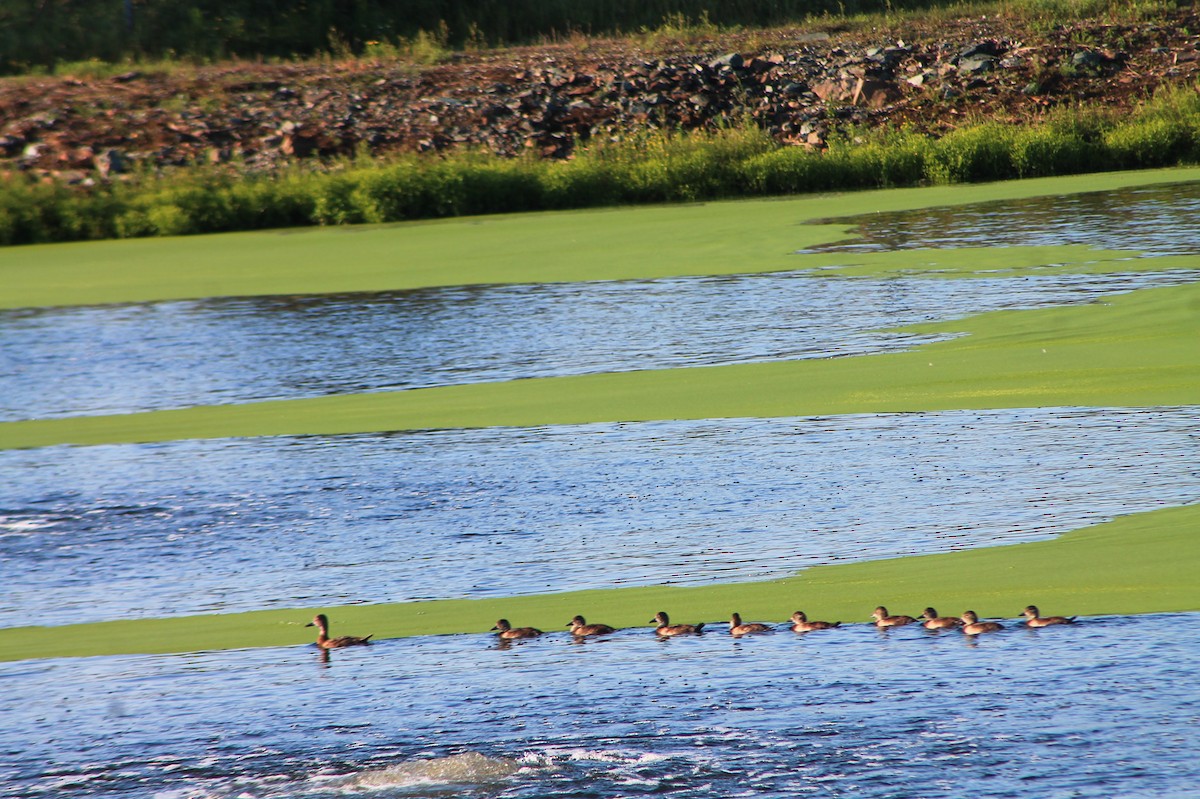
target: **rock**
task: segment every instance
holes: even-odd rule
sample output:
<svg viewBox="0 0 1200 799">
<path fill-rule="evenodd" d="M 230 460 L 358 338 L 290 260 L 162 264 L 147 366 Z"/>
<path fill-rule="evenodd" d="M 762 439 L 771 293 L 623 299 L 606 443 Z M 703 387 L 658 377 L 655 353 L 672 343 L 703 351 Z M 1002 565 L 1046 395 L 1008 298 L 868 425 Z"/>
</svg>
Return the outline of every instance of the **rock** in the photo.
<svg viewBox="0 0 1200 799">
<path fill-rule="evenodd" d="M 1071 61 L 1072 68 L 1077 72 L 1082 72 L 1094 74 L 1099 74 L 1112 64 L 1114 59 L 1098 51 L 1092 50 L 1083 50 L 1073 54 Z"/>
<path fill-rule="evenodd" d="M 983 74 L 994 70 L 997 62 L 996 58 L 986 55 L 980 55 L 964 58 L 960 58 L 957 63 L 960 73 L 971 75 Z"/>
<path fill-rule="evenodd" d="M 718 57 L 708 62 L 707 66 L 711 69 L 716 70 L 726 67 L 735 70 L 742 69 L 745 64 L 743 56 L 739 53 L 728 53 L 728 54 Z"/>
<path fill-rule="evenodd" d="M 957 60 L 978 58 L 983 56 L 995 58 L 1004 54 L 1008 49 L 995 40 L 989 40 L 970 45 L 960 50 L 957 56 Z"/>
<path fill-rule="evenodd" d="M 830 104 L 845 102 L 855 95 L 856 83 L 843 79 L 820 82 L 812 86 L 811 91 L 823 101 Z"/>
<path fill-rule="evenodd" d="M 874 109 L 880 109 L 898 100 L 903 95 L 898 87 L 893 83 L 863 78 L 859 80 L 854 90 L 851 100 L 854 105 L 861 105 Z"/>
</svg>

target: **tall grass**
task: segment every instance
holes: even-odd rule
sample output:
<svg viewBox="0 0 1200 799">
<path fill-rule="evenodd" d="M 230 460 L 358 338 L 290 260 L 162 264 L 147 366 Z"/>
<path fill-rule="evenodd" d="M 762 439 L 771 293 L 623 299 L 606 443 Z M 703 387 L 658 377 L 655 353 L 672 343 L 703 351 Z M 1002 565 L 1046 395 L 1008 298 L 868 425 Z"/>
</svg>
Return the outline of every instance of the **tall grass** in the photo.
<svg viewBox="0 0 1200 799">
<path fill-rule="evenodd" d="M 536 42 L 574 34 L 648 36 L 654 40 L 693 41 L 727 29 L 784 26 L 812 21 L 877 26 L 882 18 L 892 22 L 919 17 L 1006 15 L 1046 28 L 1083 20 L 1117 23 L 1150 18 L 1191 3 L 1186 0 L 774 0 L 765 3 L 742 0 L 487 0 L 310 0 L 304 3 L 265 3 L 261 0 L 82 0 L 39 2 L 0 0 L 0 73 L 17 74 L 32 71 L 53 71 L 60 62 L 72 62 L 70 69 L 104 70 L 91 61 L 125 64 L 134 61 L 200 63 L 233 57 L 253 59 L 360 55 L 377 56 L 382 52 L 405 53 L 429 64 L 445 57 L 446 49 Z"/>
<path fill-rule="evenodd" d="M 295 226 L 371 223 L 476 214 L 702 200 L 866 188 L 987 181 L 1200 162 L 1200 93 L 1191 88 L 1162 92 L 1133 115 L 1119 116 L 1101 106 L 1061 111 L 1035 126 L 1019 127 L 983 121 L 936 139 L 908 130 L 875 131 L 834 139 L 824 152 L 777 145 L 765 132 L 749 124 L 709 133 L 648 132 L 582 146 L 570 161 L 549 162 L 533 157 L 506 159 L 479 152 L 405 156 L 375 163 L 359 158 L 322 171 L 289 170 L 273 175 L 240 176 L 199 168 L 82 188 L 35 182 L 14 175 L 0 183 L 0 244 L 186 234 Z"/>
</svg>

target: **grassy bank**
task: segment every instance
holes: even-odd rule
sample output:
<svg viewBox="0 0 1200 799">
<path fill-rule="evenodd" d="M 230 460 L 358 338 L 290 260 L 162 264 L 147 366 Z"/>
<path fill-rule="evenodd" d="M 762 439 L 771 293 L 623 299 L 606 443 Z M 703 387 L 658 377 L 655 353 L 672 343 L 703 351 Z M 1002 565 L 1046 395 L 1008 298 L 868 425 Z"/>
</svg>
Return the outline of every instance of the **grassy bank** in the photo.
<svg viewBox="0 0 1200 799">
<path fill-rule="evenodd" d="M 811 617 L 865 623 L 876 604 L 885 603 L 893 612 L 915 614 L 929 604 L 947 613 L 973 609 L 985 616 L 1012 618 L 1028 603 L 1036 603 L 1047 613 L 1094 615 L 1200 610 L 1200 582 L 1195 580 L 1195 564 L 1200 563 L 1200 506 L 1189 506 L 1124 517 L 1047 541 L 926 556 L 818 567 L 778 581 L 679 588 L 656 586 L 471 601 L 466 600 L 262 611 L 251 613 L 107 622 L 54 628 L 36 627 L 0 629 L 0 661 L 36 658 L 175 652 L 294 645 L 313 640 L 303 625 L 318 611 L 328 612 L 338 634 L 374 634 L 377 639 L 430 634 L 477 633 L 481 638 L 499 616 L 550 631 L 560 630 L 575 613 L 621 627 L 642 627 L 655 611 L 665 609 L 680 621 L 724 621 L 736 610 L 748 618 L 782 621 L 795 609 L 804 609 Z"/>
<path fill-rule="evenodd" d="M 346 162 L 318 172 L 295 169 L 280 174 L 251 176 L 199 167 L 83 188 L 10 179 L 0 184 L 0 245 L 177 235 L 299 226 L 372 223 L 483 214 L 701 200 L 899 186 L 936 185 L 1082 173 L 1097 169 L 1128 170 L 1200 162 L 1200 93 L 1189 89 L 1163 93 L 1131 116 L 1117 116 L 1098 106 L 1057 112 L 1038 125 L 1026 128 L 981 121 L 936 139 L 900 129 L 832 140 L 826 151 L 780 146 L 754 126 L 702 134 L 649 133 L 582 147 L 570 162 L 550 162 L 535 158 L 505 159 L 480 153 L 454 152 L 436 156 L 409 156 L 386 162 Z"/>
</svg>

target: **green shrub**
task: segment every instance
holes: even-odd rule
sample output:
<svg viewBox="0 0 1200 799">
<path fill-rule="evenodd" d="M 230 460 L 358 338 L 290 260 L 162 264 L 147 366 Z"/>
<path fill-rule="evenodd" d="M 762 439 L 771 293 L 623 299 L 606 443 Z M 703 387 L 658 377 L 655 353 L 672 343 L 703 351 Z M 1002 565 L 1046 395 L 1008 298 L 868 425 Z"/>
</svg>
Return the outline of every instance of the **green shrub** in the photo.
<svg viewBox="0 0 1200 799">
<path fill-rule="evenodd" d="M 926 169 L 926 178 L 935 183 L 951 183 L 993 181 L 1014 177 L 1016 173 L 1012 159 L 1013 129 L 994 123 L 985 123 L 977 126 L 959 129 L 943 137 L 932 147 Z"/>
<path fill-rule="evenodd" d="M 0 244 L 195 233 L 318 224 L 372 223 L 461 215 L 855 189 L 1076 173 L 1089 170 L 1158 166 L 1200 160 L 1200 95 L 1189 89 L 1162 93 L 1131 118 L 1120 118 L 1102 109 L 1072 109 L 1055 114 L 1043 124 L 1025 129 L 989 123 L 958 130 L 938 141 L 910 131 L 868 132 L 833 138 L 824 152 L 777 145 L 754 125 L 690 134 L 651 132 L 578 146 L 571 160 L 551 163 L 534 157 L 507 159 L 481 152 L 408 155 L 383 163 L 361 158 L 312 170 L 297 167 L 274 174 L 243 178 L 199 166 L 164 175 L 138 174 L 129 181 L 86 188 L 36 182 L 15 175 L 0 183 Z"/>
<path fill-rule="evenodd" d="M 1186 154 L 1192 152 L 1194 144 L 1193 131 L 1179 121 L 1160 117 L 1136 121 L 1113 129 L 1105 135 L 1104 142 L 1110 161 L 1115 168 L 1138 168 L 1178 164 Z"/>
<path fill-rule="evenodd" d="M 1088 141 L 1070 129 L 1053 126 L 1020 131 L 1014 136 L 1012 146 L 1012 162 L 1017 175 L 1021 177 L 1030 177 L 1080 173 L 1096 169 L 1101 149 L 1096 143 Z"/>
</svg>

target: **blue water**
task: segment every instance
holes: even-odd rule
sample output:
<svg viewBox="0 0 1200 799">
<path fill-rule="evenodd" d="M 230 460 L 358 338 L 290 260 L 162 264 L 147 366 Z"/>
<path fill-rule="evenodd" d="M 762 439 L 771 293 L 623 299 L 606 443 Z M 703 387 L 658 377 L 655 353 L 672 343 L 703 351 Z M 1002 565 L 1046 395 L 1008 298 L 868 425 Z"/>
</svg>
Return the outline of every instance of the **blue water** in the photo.
<svg viewBox="0 0 1200 799">
<path fill-rule="evenodd" d="M 400 292 L 306 297 L 235 298 L 77 308 L 0 310 L 0 421 L 107 413 L 587 373 L 869 354 L 908 348 L 934 338 L 894 330 L 906 325 L 960 318 L 985 311 L 1080 303 L 1149 286 L 1200 280 L 1200 258 L 1194 270 L 1141 274 L 1136 259 L 1126 263 L 1129 272 L 1104 275 L 1053 275 L 950 281 L 916 277 L 842 278 L 797 272 L 568 284 L 452 287 Z M 923 212 L 919 215 L 878 214 L 860 219 L 863 239 L 845 250 L 1072 243 L 1105 249 L 1142 250 L 1158 255 L 1198 252 L 1200 188 L 1190 185 Z"/>
<path fill-rule="evenodd" d="M 190 442 L 0 452 L 0 471 L 12 476 L 0 505 L 0 557 L 6 576 L 0 600 L 0 626 L 19 626 L 31 611 L 45 624 L 260 608 L 458 597 L 484 597 L 623 585 L 768 579 L 821 563 L 887 557 L 1041 539 L 1116 516 L 1200 500 L 1200 408 L 1032 409 L 774 419 L 745 419 Z"/>
<path fill-rule="evenodd" d="M 1087 618 L 1075 626 L 1034 631 L 1016 626 L 978 640 L 905 628 L 884 635 L 863 624 L 803 637 L 785 631 L 735 642 L 718 629 L 697 639 L 657 642 L 648 627 L 576 646 L 562 633 L 502 649 L 486 634 L 393 640 L 323 658 L 310 646 L 223 653 L 0 662 L 0 796 L 185 798 L 374 796 L 617 797 L 664 794 L 692 797 L 1191 797 L 1199 795 L 1196 614 Z M 441 597 L 506 595 L 618 585 L 769 579 L 810 565 L 1043 539 L 1126 513 L 1200 501 L 1200 407 L 1058 408 L 752 420 L 748 419 L 190 442 L 0 452 L 0 626 Z M 887 328 L 990 310 L 1095 301 L 1113 293 L 1198 279 L 1196 273 L 1129 274 L 957 280 L 835 278 L 780 274 L 541 287 L 484 287 L 315 298 L 274 298 L 0 312 L 0 419 L 22 419 L 614 370 L 862 354 L 920 344 Z M 1075 243 L 1160 254 L 1197 253 L 1197 186 L 863 218 L 863 239 L 842 249 Z"/>
<path fill-rule="evenodd" d="M 1178 799 L 1195 796 L 1200 780 L 1200 698 L 1194 688 L 1200 655 L 1192 630 L 1200 616 L 1091 617 L 1071 627 L 1027 630 L 1010 621 L 1006 630 L 973 641 L 962 635 L 903 628 L 883 634 L 864 624 L 800 637 L 786 631 L 737 640 L 718 630 L 690 640 L 657 641 L 647 627 L 576 646 L 562 632 L 500 650 L 488 634 L 393 640 L 356 650 L 336 650 L 325 664 L 311 645 L 263 650 L 0 664 L 0 682 L 22 688 L 0 692 L 3 795 L 10 797 L 307 798 L 343 796 L 628 797 L 669 794 L 685 797 L 1046 797 Z"/>
</svg>

